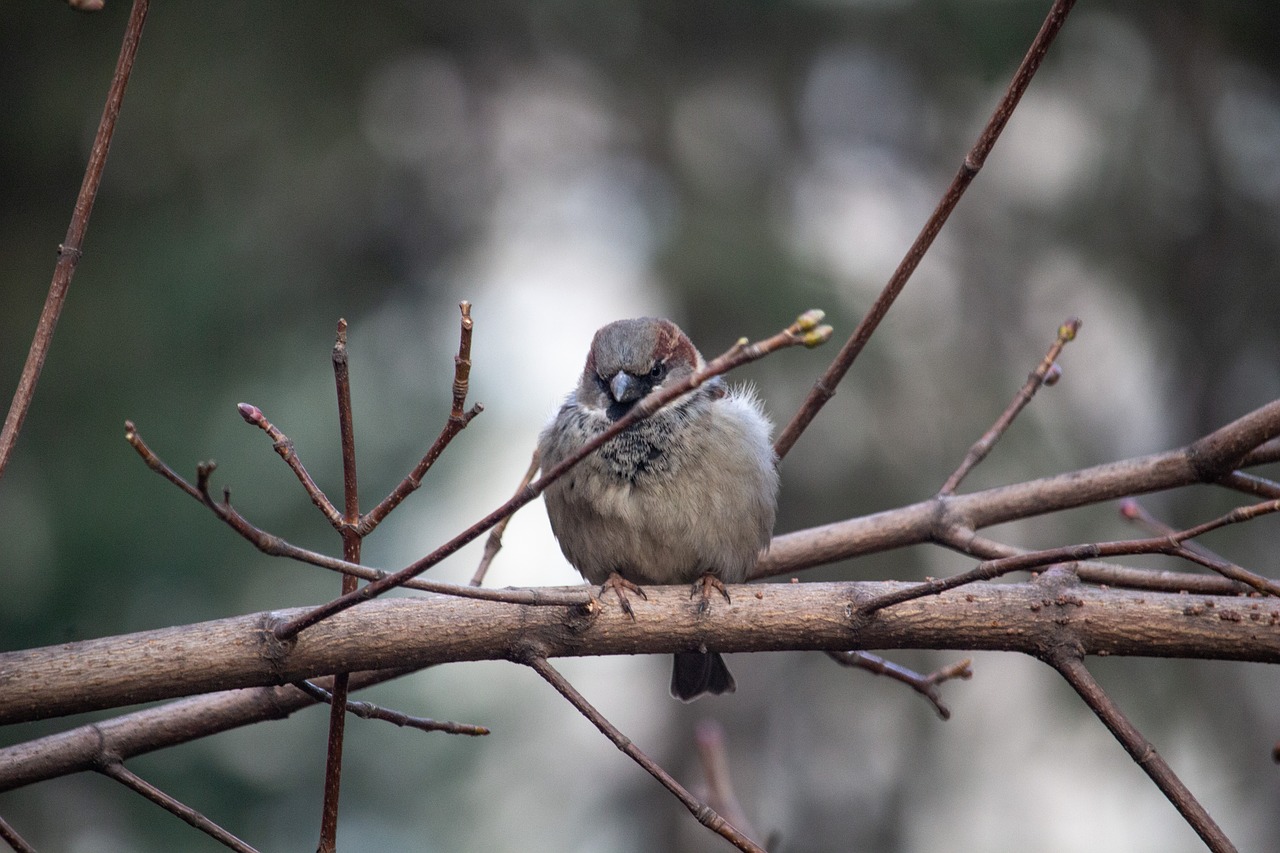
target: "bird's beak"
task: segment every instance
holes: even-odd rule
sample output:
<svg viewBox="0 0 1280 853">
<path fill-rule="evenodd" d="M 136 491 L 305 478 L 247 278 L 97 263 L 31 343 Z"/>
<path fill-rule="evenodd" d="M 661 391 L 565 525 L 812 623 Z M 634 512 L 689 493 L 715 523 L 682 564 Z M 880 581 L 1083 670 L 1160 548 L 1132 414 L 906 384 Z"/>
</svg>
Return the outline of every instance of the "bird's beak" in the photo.
<svg viewBox="0 0 1280 853">
<path fill-rule="evenodd" d="M 620 371 L 611 378 L 609 382 L 610 393 L 615 401 L 619 403 L 631 402 L 638 397 L 638 389 L 637 384 L 631 376 L 624 371 Z"/>
</svg>

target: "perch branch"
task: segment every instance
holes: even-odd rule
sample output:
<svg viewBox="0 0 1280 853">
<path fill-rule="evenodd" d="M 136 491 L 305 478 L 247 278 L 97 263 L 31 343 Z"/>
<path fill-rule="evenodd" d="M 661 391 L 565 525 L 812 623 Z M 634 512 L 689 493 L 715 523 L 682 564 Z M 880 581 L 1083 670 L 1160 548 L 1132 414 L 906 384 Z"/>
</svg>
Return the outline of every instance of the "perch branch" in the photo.
<svg viewBox="0 0 1280 853">
<path fill-rule="evenodd" d="M 511 658 L 522 643 L 536 642 L 548 657 L 625 654 L 667 654 L 702 646 L 719 652 L 926 649 L 1018 651 L 1038 655 L 1069 622 L 1085 654 L 1280 662 L 1280 598 L 1195 596 L 1074 585 L 1068 590 L 1052 580 L 1066 573 L 1050 570 L 1025 583 L 980 584 L 879 611 L 873 619 L 859 618 L 858 605 L 916 585 L 893 581 L 730 586 L 732 602 L 698 615 L 683 587 L 651 586 L 644 620 L 632 620 L 616 608 L 525 607 L 456 597 L 385 598 L 344 612 L 289 642 L 276 641 L 272 627 L 308 611 L 304 608 L 239 616 L 203 623 L 0 654 L 0 725 L 228 689 L 281 684 L 334 672 L 400 667 L 419 668 L 439 663 Z M 9 755 L 0 749 L 0 776 Z"/>
</svg>

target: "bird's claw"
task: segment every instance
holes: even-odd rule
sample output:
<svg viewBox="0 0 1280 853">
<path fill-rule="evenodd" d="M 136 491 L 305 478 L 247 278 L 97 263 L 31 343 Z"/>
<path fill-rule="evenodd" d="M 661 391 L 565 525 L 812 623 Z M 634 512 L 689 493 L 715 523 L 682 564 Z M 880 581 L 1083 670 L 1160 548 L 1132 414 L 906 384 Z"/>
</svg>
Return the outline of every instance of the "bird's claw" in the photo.
<svg viewBox="0 0 1280 853">
<path fill-rule="evenodd" d="M 601 586 L 598 595 L 603 596 L 606 590 L 611 590 L 618 599 L 622 611 L 634 621 L 636 617 L 633 608 L 627 595 L 628 592 L 634 593 L 647 601 L 647 596 L 640 586 L 624 578 L 614 571 Z"/>
<path fill-rule="evenodd" d="M 698 614 L 703 614 L 709 610 L 711 595 L 713 589 L 719 592 L 727 602 L 731 603 L 731 598 L 723 582 L 717 577 L 709 573 L 703 575 L 693 583 L 690 598 L 700 595 L 700 599 L 697 609 Z"/>
</svg>

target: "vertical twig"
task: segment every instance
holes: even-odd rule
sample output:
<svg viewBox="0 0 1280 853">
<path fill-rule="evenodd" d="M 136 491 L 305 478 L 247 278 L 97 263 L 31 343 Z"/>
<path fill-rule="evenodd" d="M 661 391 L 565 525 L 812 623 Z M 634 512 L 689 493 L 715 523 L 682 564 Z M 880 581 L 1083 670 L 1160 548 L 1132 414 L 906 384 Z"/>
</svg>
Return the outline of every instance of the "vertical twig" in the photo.
<svg viewBox="0 0 1280 853">
<path fill-rule="evenodd" d="M 1065 649 L 1059 649 L 1047 657 L 1046 661 L 1058 671 L 1116 738 L 1139 766 L 1152 780 L 1211 850 L 1215 853 L 1235 853 L 1236 848 L 1154 748 L 1120 710 L 1087 670 L 1078 654 Z"/>
<path fill-rule="evenodd" d="M 779 436 L 774 446 L 780 460 L 785 456 L 819 411 L 835 393 L 836 388 L 893 304 L 972 181 L 980 170 L 1074 4 L 1075 0 L 1055 0 L 1041 28 L 1021 63 L 1004 95 L 940 201 L 871 308 L 826 371 L 815 384 L 801 407 Z"/>
<path fill-rule="evenodd" d="M 344 480 L 344 521 L 339 529 L 343 540 L 344 559 L 353 563 L 360 563 L 362 538 L 357 528 L 360 520 L 354 432 L 347 347 L 347 322 L 340 318 L 332 358 L 336 385 Z M 349 673 L 338 673 L 334 675 L 331 693 L 330 719 L 319 853 L 333 853 L 336 849 L 342 756 L 347 703 L 349 692 Z M 358 585 L 357 577 L 343 574 L 341 590 L 343 595 L 354 592 Z"/>
<path fill-rule="evenodd" d="M 149 0 L 134 0 L 115 71 L 65 239 L 58 247 L 58 258 L 49 289 L 12 403 L 0 432 L 0 477 L 4 473 L 29 409 L 75 269 L 81 256 L 84 237 L 99 187 L 124 95 L 133 66 L 149 7 Z"/>
</svg>

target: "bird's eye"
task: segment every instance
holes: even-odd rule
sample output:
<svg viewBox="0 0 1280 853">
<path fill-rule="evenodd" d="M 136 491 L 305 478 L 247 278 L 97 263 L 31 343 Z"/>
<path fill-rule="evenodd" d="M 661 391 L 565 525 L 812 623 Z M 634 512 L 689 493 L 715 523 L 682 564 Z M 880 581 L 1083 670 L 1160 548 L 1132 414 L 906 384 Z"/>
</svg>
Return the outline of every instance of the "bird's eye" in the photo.
<svg viewBox="0 0 1280 853">
<path fill-rule="evenodd" d="M 665 377 L 667 370 L 665 363 L 661 362 L 656 362 L 648 374 L 649 378 L 655 381 L 660 380 Z"/>
</svg>

